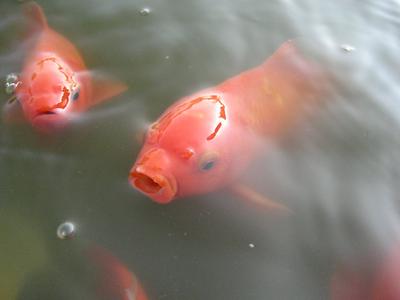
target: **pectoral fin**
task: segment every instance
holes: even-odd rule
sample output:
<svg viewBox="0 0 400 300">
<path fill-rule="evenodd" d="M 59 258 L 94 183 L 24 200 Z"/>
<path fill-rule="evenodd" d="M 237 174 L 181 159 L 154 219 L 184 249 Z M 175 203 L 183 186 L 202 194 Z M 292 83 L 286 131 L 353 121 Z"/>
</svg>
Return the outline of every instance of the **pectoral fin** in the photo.
<svg viewBox="0 0 400 300">
<path fill-rule="evenodd" d="M 25 123 L 26 121 L 22 108 L 18 100 L 14 94 L 6 103 L 3 108 L 2 116 L 3 122 L 8 123 Z"/>
<path fill-rule="evenodd" d="M 90 106 L 94 106 L 122 93 L 128 89 L 127 85 L 123 83 L 109 78 L 101 74 L 94 72 L 82 72 L 78 74 L 78 78 L 80 82 L 90 82 L 92 91 L 91 96 L 89 103 Z"/>
<path fill-rule="evenodd" d="M 146 130 L 144 129 L 140 129 L 135 132 L 135 141 L 140 145 L 142 145 L 144 143 L 146 135 Z"/>
<path fill-rule="evenodd" d="M 294 212 L 286 206 L 282 204 L 272 200 L 265 196 L 259 193 L 250 187 L 244 184 L 236 184 L 230 188 L 233 194 L 245 200 L 249 201 L 253 203 L 261 206 L 269 210 L 281 212 L 287 214 L 291 214 Z"/>
</svg>

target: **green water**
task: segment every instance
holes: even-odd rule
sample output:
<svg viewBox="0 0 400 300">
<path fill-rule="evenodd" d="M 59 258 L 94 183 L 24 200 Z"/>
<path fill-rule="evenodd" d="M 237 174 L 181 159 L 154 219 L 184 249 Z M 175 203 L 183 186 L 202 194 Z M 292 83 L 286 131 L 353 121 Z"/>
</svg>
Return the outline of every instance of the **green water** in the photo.
<svg viewBox="0 0 400 300">
<path fill-rule="evenodd" d="M 74 124 L 67 132 L 51 137 L 40 136 L 24 125 L 0 124 L 0 299 L 97 299 L 93 279 L 96 275 L 84 250 L 95 244 L 106 248 L 140 279 L 150 298 L 168 300 L 193 299 L 329 299 L 330 278 L 337 263 L 359 264 L 399 239 L 398 194 L 400 134 L 398 39 L 399 8 L 396 2 L 303 0 L 299 1 L 198 1 L 58 0 L 39 2 L 46 12 L 50 26 L 70 39 L 80 50 L 89 68 L 106 72 L 130 85 L 127 92 L 87 113 L 79 124 Z M 305 37 L 310 53 L 335 75 L 336 93 L 300 128 L 294 128 L 283 140 L 269 140 L 265 157 L 244 177 L 265 194 L 286 204 L 295 212 L 293 216 L 283 217 L 259 210 L 224 193 L 219 193 L 185 199 L 163 206 L 151 202 L 128 185 L 127 176 L 139 150 L 138 132 L 177 99 L 201 88 L 212 85 L 260 63 L 285 41 L 295 37 Z M 0 77 L 19 71 L 24 55 L 20 33 L 23 20 L 19 1 L 2 1 L 0 5 Z M 59 240 L 56 234 L 58 225 L 67 220 L 77 225 L 76 236 L 70 240 Z M 345 43 L 356 48 L 350 54 L 340 49 Z M 151 9 L 147 16 L 139 12 L 144 8 Z M 0 97 L 6 102 L 7 96 L 3 90 Z"/>
</svg>

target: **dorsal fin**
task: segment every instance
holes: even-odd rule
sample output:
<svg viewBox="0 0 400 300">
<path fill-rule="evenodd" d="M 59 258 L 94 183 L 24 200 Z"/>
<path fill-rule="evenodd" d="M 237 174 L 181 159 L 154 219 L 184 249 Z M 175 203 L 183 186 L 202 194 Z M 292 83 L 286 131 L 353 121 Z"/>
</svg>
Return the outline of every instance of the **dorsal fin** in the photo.
<svg viewBox="0 0 400 300">
<path fill-rule="evenodd" d="M 30 33 L 35 33 L 42 30 L 47 28 L 48 26 L 47 20 L 43 10 L 40 5 L 33 1 L 32 1 L 23 5 L 23 11 L 28 25 L 28 29 Z"/>
</svg>

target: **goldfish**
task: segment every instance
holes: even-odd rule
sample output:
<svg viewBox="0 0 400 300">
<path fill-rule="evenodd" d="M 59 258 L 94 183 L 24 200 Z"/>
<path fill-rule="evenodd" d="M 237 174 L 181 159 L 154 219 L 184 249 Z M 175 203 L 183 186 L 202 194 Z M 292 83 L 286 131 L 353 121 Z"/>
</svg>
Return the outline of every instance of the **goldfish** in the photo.
<svg viewBox="0 0 400 300">
<path fill-rule="evenodd" d="M 5 106 L 3 112 L 5 121 L 14 122 L 23 120 L 28 122 L 36 129 L 43 132 L 50 132 L 56 129 L 64 128 L 76 115 L 103 101 L 119 94 L 127 89 L 125 84 L 103 78 L 88 70 L 80 53 L 72 42 L 49 26 L 42 8 L 35 2 L 24 4 L 24 13 L 28 26 L 27 35 L 31 46 L 27 54 L 18 80 L 15 84 L 15 94 Z"/>
<path fill-rule="evenodd" d="M 398 282 L 400 275 L 400 243 L 396 242 L 388 250 L 383 253 L 377 261 L 367 268 L 360 266 L 356 267 L 342 266 L 337 269 L 331 279 L 331 300 L 396 300 L 400 299 L 400 288 Z"/>
<path fill-rule="evenodd" d="M 296 124 L 306 107 L 315 103 L 324 93 L 326 76 L 322 68 L 315 62 L 302 55 L 294 40 L 288 40 L 273 55 L 260 65 L 236 75 L 213 87 L 207 88 L 185 97 L 172 104 L 155 122 L 150 125 L 146 133 L 144 143 L 129 174 L 129 182 L 136 189 L 156 202 L 166 204 L 178 198 L 208 193 L 224 188 L 229 188 L 232 192 L 241 197 L 269 207 L 285 208 L 278 203 L 259 193 L 253 188 L 240 182 L 240 178 L 260 154 L 263 148 L 262 139 L 278 137 Z"/>
<path fill-rule="evenodd" d="M 371 291 L 370 286 L 372 283 L 371 276 L 370 272 L 365 272 L 368 270 L 362 270 L 362 268 L 357 268 L 350 266 L 345 265 L 341 265 L 336 268 L 330 281 L 330 300 L 362 300 L 373 299 L 369 297 Z"/>
<path fill-rule="evenodd" d="M 147 294 L 137 276 L 120 260 L 112 253 L 108 250 L 97 244 L 91 242 L 73 249 L 77 251 L 67 251 L 64 262 L 51 265 L 45 264 L 34 270 L 29 274 L 24 274 L 24 281 L 20 285 L 16 299 L 74 299 L 117 300 L 149 300 Z"/>
<path fill-rule="evenodd" d="M 93 246 L 89 249 L 88 256 L 95 267 L 96 275 L 96 293 L 100 299 L 127 300 L 148 300 L 147 295 L 137 277 L 120 261 L 107 250 L 99 246 Z"/>
</svg>

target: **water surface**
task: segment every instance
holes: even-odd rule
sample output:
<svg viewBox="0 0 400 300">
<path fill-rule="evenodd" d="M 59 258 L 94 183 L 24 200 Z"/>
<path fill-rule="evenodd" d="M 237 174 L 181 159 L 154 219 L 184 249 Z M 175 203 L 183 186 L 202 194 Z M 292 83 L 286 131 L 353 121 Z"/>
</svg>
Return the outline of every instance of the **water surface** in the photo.
<svg viewBox="0 0 400 300">
<path fill-rule="evenodd" d="M 399 71 L 399 4 L 394 1 L 321 1 L 315 0 L 281 1 L 177 1 L 131 1 L 125 0 L 103 1 L 44 1 L 39 1 L 45 10 L 50 25 L 77 45 L 90 68 L 106 72 L 126 82 L 130 88 L 128 92 L 89 112 L 82 122 L 56 137 L 41 137 L 25 126 L 0 125 L 0 226 L 1 238 L 0 299 L 96 299 L 91 281 L 93 273 L 83 250 L 94 244 L 107 248 L 140 278 L 151 299 L 177 300 L 182 299 L 329 299 L 330 278 L 338 264 L 367 265 L 399 238 L 399 162 L 400 138 Z M 265 156 L 245 178 L 265 194 L 286 204 L 294 210 L 294 216 L 283 217 L 259 210 L 223 193 L 185 199 L 166 206 L 156 205 L 129 187 L 126 176 L 141 146 L 135 137 L 142 127 L 152 121 L 167 107 L 180 97 L 204 87 L 214 85 L 246 69 L 259 64 L 284 42 L 293 38 L 302 38 L 309 54 L 334 74 L 335 93 L 300 126 L 295 128 L 280 140 L 269 140 Z M 19 70 L 25 52 L 21 41 L 21 5 L 17 0 L 0 3 L 0 78 Z M 68 219 L 77 225 L 77 236 L 71 240 L 59 240 L 56 234 L 57 226 Z M 150 14 L 140 13 L 143 8 L 149 8 Z M 1 97 L 5 103 L 7 95 L 2 91 Z M 354 51 L 345 51 L 346 45 Z"/>
</svg>

